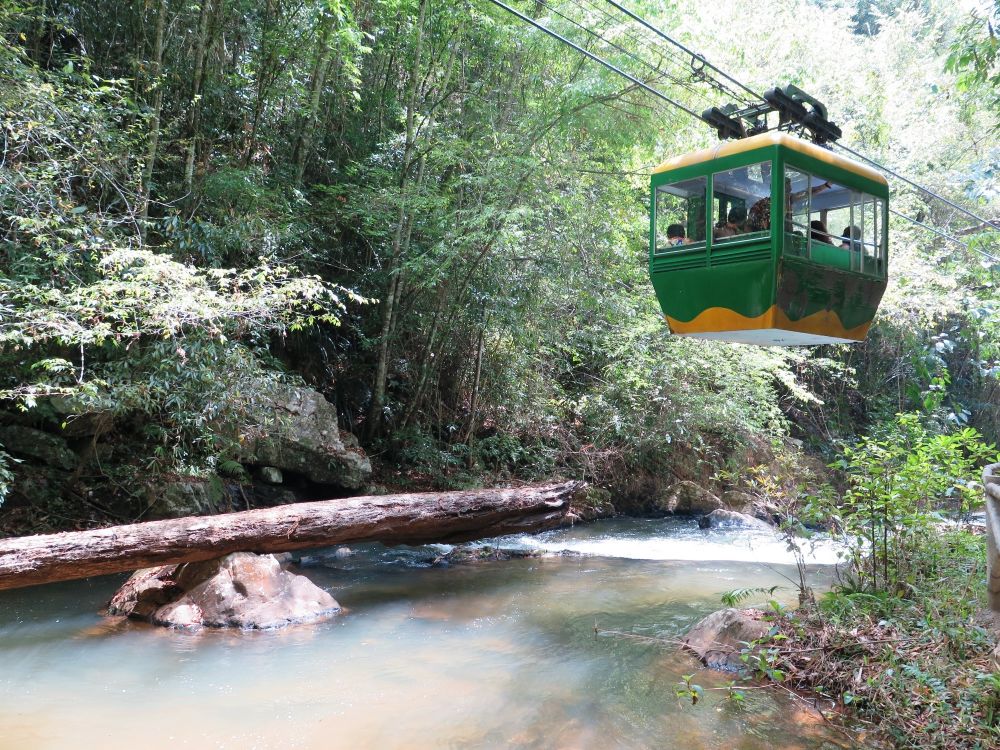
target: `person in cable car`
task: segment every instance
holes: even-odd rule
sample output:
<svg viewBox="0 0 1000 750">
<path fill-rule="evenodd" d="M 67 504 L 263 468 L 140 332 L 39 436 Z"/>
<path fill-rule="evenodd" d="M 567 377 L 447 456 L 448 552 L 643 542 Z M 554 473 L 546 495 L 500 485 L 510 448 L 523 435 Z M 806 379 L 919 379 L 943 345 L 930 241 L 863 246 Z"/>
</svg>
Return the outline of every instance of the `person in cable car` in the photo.
<svg viewBox="0 0 1000 750">
<path fill-rule="evenodd" d="M 747 223 L 749 231 L 770 231 L 770 221 L 771 197 L 767 196 L 754 203 L 750 209 Z M 786 179 L 785 183 L 786 205 L 786 220 L 790 221 L 793 204 L 803 200 L 810 191 L 814 195 L 831 188 L 831 183 L 827 181 L 810 189 L 792 193 L 791 188 L 791 181 Z"/>
<path fill-rule="evenodd" d="M 823 221 L 817 219 L 810 222 L 811 233 L 811 238 L 815 241 L 821 242 L 829 244 L 833 244 L 833 239 Z"/>
<path fill-rule="evenodd" d="M 721 239 L 736 236 L 745 232 L 744 225 L 746 218 L 746 213 L 744 209 L 733 207 L 728 213 L 726 222 L 718 224 L 712 236 L 716 239 Z"/>
<path fill-rule="evenodd" d="M 840 247 L 843 249 L 851 249 L 858 250 L 861 246 L 862 233 L 860 228 L 856 226 L 849 226 L 844 228 L 841 237 L 842 241 Z"/>
<path fill-rule="evenodd" d="M 668 244 L 672 246 L 680 246 L 688 243 L 685 230 L 682 224 L 675 224 L 670 225 L 667 230 Z"/>
</svg>

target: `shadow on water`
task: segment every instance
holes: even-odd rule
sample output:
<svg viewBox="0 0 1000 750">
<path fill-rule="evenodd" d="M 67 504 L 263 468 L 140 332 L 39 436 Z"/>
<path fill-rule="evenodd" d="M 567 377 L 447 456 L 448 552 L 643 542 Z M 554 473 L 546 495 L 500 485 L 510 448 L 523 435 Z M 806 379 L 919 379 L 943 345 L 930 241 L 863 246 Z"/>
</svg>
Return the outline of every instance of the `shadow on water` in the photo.
<svg viewBox="0 0 1000 750">
<path fill-rule="evenodd" d="M 594 627 L 670 639 L 719 606 L 720 593 L 736 587 L 781 585 L 794 569 L 783 562 L 745 562 L 744 538 L 729 532 L 698 536 L 675 522 L 612 521 L 536 537 L 502 540 L 501 545 L 557 549 L 596 543 L 606 554 L 520 559 L 441 567 L 427 565 L 440 550 L 365 546 L 346 559 L 324 550 L 312 554 L 302 572 L 330 590 L 349 611 L 331 622 L 273 632 L 179 632 L 101 618 L 97 612 L 121 581 L 119 576 L 0 594 L 0 724 L 0 750 L 77 747 L 132 748 L 140 735 L 147 748 L 655 748 L 773 750 L 834 748 L 841 739 L 781 693 L 751 690 L 745 708 L 726 701 L 722 691 L 709 691 L 697 707 L 678 700 L 673 691 L 682 674 L 696 672 L 703 687 L 722 687 L 729 677 L 702 671 L 692 657 L 675 649 L 633 639 L 598 636 Z M 671 560 L 671 537 L 686 558 L 692 539 L 717 558 L 731 545 L 736 560 Z M 819 587 L 829 581 L 830 567 L 814 566 L 811 573 Z M 791 604 L 796 595 L 790 587 L 777 595 Z"/>
</svg>

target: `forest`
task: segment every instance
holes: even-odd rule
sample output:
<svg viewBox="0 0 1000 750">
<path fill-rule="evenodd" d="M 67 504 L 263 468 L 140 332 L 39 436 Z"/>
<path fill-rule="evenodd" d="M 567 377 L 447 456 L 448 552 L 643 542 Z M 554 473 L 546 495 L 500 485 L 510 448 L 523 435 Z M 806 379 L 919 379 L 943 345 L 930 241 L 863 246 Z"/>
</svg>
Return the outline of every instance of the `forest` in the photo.
<svg viewBox="0 0 1000 750">
<path fill-rule="evenodd" d="M 981 505 L 980 471 L 995 458 L 1000 429 L 1000 59 L 1000 4 L 925 0 L 762 0 L 635 2 L 631 8 L 755 90 L 795 84 L 825 103 L 848 145 L 930 191 L 890 178 L 889 288 L 865 342 L 807 348 L 756 347 L 670 336 L 649 281 L 649 175 L 664 159 L 715 144 L 711 128 L 483 0 L 142 0 L 4 0 L 0 5 L 0 536 L 92 528 L 153 517 L 151 497 L 171 486 L 217 488 L 216 504 L 245 507 L 371 491 L 453 490 L 562 479 L 589 481 L 600 513 L 647 514 L 678 479 L 767 500 L 789 533 L 836 527 L 874 544 L 855 547 L 856 575 L 802 619 L 806 646 L 861 630 L 907 643 L 878 657 L 891 678 L 861 685 L 849 679 L 865 655 L 835 649 L 822 679 L 773 663 L 758 666 L 766 678 L 828 693 L 851 717 L 870 722 L 893 707 L 898 747 L 1000 747 L 1000 672 L 987 660 L 994 641 L 974 617 L 985 601 L 985 546 L 980 535 L 932 530 L 950 512 L 958 518 Z M 696 63 L 596 0 L 538 0 L 515 7 L 696 111 L 727 103 L 727 92 L 707 84 Z M 350 482 L 288 468 L 281 492 L 262 473 L 270 463 L 260 447 L 281 425 L 274 405 L 288 392 L 321 394 L 351 461 L 371 464 Z"/>
</svg>

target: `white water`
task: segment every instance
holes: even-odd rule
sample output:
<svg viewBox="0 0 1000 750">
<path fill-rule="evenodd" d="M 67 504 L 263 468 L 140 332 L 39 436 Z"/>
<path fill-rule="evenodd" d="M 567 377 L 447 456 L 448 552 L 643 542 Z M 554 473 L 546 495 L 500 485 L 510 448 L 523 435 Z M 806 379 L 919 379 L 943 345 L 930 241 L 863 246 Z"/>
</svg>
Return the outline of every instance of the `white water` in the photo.
<svg viewBox="0 0 1000 750">
<path fill-rule="evenodd" d="M 499 542 L 500 547 L 559 553 L 568 552 L 592 556 L 635 560 L 747 562 L 778 565 L 795 565 L 796 557 L 787 540 L 774 531 L 752 528 L 717 528 L 700 530 L 692 520 L 657 519 L 616 521 L 613 528 L 595 524 L 533 536 L 509 537 Z M 810 565 L 834 565 L 842 561 L 843 546 L 823 535 L 818 535 L 812 540 L 796 540 L 804 563 Z"/>
</svg>

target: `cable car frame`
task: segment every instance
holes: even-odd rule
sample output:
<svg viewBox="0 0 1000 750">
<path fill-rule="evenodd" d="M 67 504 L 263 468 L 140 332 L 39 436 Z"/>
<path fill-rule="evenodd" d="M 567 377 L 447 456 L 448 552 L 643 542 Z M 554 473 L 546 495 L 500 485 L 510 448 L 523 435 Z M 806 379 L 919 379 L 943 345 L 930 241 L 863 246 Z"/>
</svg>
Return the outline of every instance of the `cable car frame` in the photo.
<svg viewBox="0 0 1000 750">
<path fill-rule="evenodd" d="M 784 132 L 774 131 L 738 140 L 721 142 L 716 146 L 668 160 L 654 170 L 651 181 L 649 273 L 663 313 L 672 332 L 684 336 L 763 345 L 811 345 L 863 341 L 888 283 L 888 182 L 876 171 Z M 732 210 L 738 220 L 741 208 L 749 214 L 743 225 L 726 223 Z M 665 235 L 676 231 L 679 223 L 686 237 L 680 242 Z M 824 232 L 811 226 L 817 221 L 825 226 Z M 841 221 L 846 223 L 845 233 L 838 232 Z M 736 234 L 719 236 L 725 229 Z M 765 212 L 769 226 L 762 226 Z"/>
</svg>

